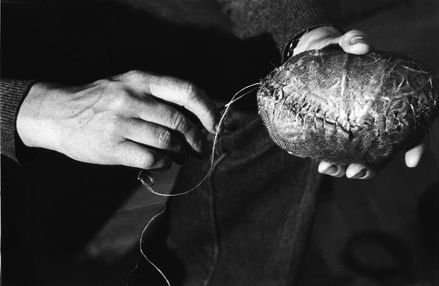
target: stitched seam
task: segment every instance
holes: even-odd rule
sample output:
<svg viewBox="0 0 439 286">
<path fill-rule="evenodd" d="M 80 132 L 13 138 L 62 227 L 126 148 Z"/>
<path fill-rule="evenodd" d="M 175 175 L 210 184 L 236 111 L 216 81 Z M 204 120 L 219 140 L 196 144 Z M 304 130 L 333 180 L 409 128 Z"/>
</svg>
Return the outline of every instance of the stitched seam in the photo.
<svg viewBox="0 0 439 286">
<path fill-rule="evenodd" d="M 311 104 L 305 100 L 300 110 L 295 110 L 289 109 L 285 103 L 288 100 L 283 100 L 274 103 L 273 114 L 276 107 L 280 105 L 281 110 L 278 114 L 278 116 L 283 112 L 289 113 L 289 118 L 294 118 L 294 120 L 303 125 L 307 125 L 307 127 L 311 125 L 310 123 L 314 122 L 313 127 L 319 128 L 317 125 L 317 120 L 321 120 L 324 126 L 326 125 L 330 125 L 337 129 L 349 134 L 352 129 L 363 130 L 372 127 L 378 119 L 375 117 L 371 117 L 371 122 L 364 121 L 361 124 L 347 120 L 343 123 L 339 123 L 337 118 L 328 117 L 326 113 L 322 114 L 322 115 L 315 112 L 310 112 Z M 414 113 L 414 119 L 417 125 L 421 123 L 418 119 L 421 117 L 419 115 L 424 113 L 427 114 L 437 105 L 433 95 L 429 93 L 428 99 L 428 104 L 424 104 L 424 108 L 419 109 L 419 113 L 415 114 L 413 105 L 402 99 L 393 101 L 393 104 L 398 104 L 402 101 L 403 104 L 407 105 L 407 108 L 401 110 L 404 112 L 410 112 Z M 395 120 L 399 123 L 393 127 L 392 131 L 402 126 L 406 126 L 401 121 L 400 115 L 396 112 L 387 113 L 382 122 L 385 126 L 385 131 L 390 131 L 386 123 L 389 120 Z M 259 104 L 259 115 L 269 118 L 266 113 L 268 113 L 267 103 L 270 98 L 264 98 L 265 104 Z M 315 110 L 320 111 L 322 106 L 315 106 Z M 310 118 L 308 123 L 304 118 Z M 343 127 L 348 125 L 348 128 Z"/>
</svg>

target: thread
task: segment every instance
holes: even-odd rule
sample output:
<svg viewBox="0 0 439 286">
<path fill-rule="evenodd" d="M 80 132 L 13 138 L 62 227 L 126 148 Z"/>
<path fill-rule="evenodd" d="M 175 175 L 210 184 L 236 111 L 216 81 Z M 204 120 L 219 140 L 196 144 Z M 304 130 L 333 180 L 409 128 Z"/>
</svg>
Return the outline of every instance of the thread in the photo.
<svg viewBox="0 0 439 286">
<path fill-rule="evenodd" d="M 154 183 L 154 179 L 152 173 L 147 170 L 141 170 L 138 175 L 137 179 L 141 182 L 144 187 L 153 194 L 164 197 L 175 197 L 185 195 L 191 193 L 204 183 L 210 176 L 223 157 L 221 157 L 217 160 L 215 160 L 216 149 L 218 141 L 218 137 L 220 133 L 226 117 L 230 109 L 231 105 L 243 98 L 255 90 L 255 87 L 260 85 L 260 83 L 254 83 L 244 87 L 234 94 L 230 101 L 222 107 L 224 111 L 220 118 L 218 125 L 219 126 L 214 136 L 209 162 L 209 169 L 207 173 L 194 187 L 182 192 L 174 194 L 168 194 L 155 191 L 153 187 Z M 161 275 L 168 286 L 171 286 L 169 280 L 161 269 L 154 263 L 150 260 L 143 250 L 142 243 L 144 235 L 151 224 L 155 220 L 167 210 L 165 205 L 160 211 L 151 218 L 143 229 L 140 235 L 139 246 L 142 257 Z M 138 264 L 129 272 L 127 281 L 134 272 L 138 268 L 139 264 Z M 128 286 L 129 281 L 126 282 Z"/>
<path fill-rule="evenodd" d="M 174 197 L 188 194 L 196 189 L 211 175 L 215 161 L 215 155 L 218 138 L 222 126 L 225 118 L 232 104 L 241 99 L 255 90 L 250 88 L 260 85 L 260 83 L 254 83 L 247 86 L 236 92 L 229 102 L 223 106 L 224 110 L 219 122 L 217 131 L 215 134 L 213 142 L 212 149 L 210 156 L 210 166 L 207 174 L 193 187 L 183 192 L 175 194 L 168 194 L 156 192 L 153 188 L 154 180 L 153 175 L 147 170 L 142 170 L 139 172 L 138 179 L 150 192 L 156 195 L 164 197 Z M 147 180 L 150 182 L 148 184 Z M 243 92 L 243 94 L 239 94 Z M 243 91 L 248 90 L 245 92 Z"/>
</svg>

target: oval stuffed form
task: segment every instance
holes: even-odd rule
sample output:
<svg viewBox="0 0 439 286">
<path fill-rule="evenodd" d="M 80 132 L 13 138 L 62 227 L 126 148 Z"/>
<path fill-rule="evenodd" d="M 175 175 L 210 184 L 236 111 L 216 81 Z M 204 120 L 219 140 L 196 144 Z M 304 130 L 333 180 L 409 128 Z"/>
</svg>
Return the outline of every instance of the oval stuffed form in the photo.
<svg viewBox="0 0 439 286">
<path fill-rule="evenodd" d="M 262 82 L 257 94 L 258 112 L 271 137 L 276 144 L 293 155 L 328 161 L 341 164 L 357 163 L 378 163 L 388 160 L 399 150 L 408 146 L 421 138 L 438 110 L 437 102 L 438 92 L 431 73 L 414 60 L 404 56 L 378 51 L 359 56 L 345 53 L 341 48 L 329 46 L 323 49 L 307 51 L 290 58 L 281 66 L 270 73 Z"/>
</svg>

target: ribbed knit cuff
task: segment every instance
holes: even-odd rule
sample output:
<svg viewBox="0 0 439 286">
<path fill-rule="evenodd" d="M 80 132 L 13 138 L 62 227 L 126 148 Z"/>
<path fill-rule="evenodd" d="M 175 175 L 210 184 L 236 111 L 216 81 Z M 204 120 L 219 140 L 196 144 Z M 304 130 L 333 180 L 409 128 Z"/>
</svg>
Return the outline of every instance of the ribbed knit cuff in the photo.
<svg viewBox="0 0 439 286">
<path fill-rule="evenodd" d="M 1 153 L 18 163 L 19 161 L 17 157 L 17 150 L 18 144 L 22 144 L 18 136 L 16 128 L 16 121 L 19 109 L 30 88 L 35 82 L 31 80 L 18 80 L 0 79 L 0 89 L 1 99 L 0 103 L 1 109 L 0 108 L 1 140 Z"/>
<path fill-rule="evenodd" d="M 245 39 L 261 35 L 267 33 L 272 35 L 281 54 L 290 40 L 299 34 L 313 27 L 326 26 L 330 26 L 334 25 L 333 19 L 323 5 L 323 0 L 278 0 L 274 1 L 270 0 L 219 0 L 223 5 L 224 12 L 229 15 L 233 25 L 233 33 L 241 39 Z"/>
<path fill-rule="evenodd" d="M 288 26 L 287 30 L 282 33 L 280 38 L 276 40 L 282 49 L 282 53 L 286 49 L 291 40 L 299 36 L 305 32 L 319 27 L 326 26 L 337 26 L 334 19 L 330 15 L 327 11 L 318 1 L 308 0 L 304 0 L 300 1 L 291 1 L 295 4 L 288 5 L 290 6 L 290 14 L 292 18 L 293 25 Z"/>
</svg>

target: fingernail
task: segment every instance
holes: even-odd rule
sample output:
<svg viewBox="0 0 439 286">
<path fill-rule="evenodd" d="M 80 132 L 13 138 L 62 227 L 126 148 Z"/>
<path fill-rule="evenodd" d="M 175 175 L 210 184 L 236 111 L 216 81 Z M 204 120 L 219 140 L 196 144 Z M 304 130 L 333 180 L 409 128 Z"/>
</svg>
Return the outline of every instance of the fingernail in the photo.
<svg viewBox="0 0 439 286">
<path fill-rule="evenodd" d="M 366 44 L 366 42 L 364 38 L 360 36 L 356 37 L 355 37 L 351 39 L 349 43 L 350 45 L 354 45 L 360 43 Z"/>
<path fill-rule="evenodd" d="M 338 171 L 338 167 L 335 165 L 331 165 L 331 166 L 326 169 L 325 169 L 324 173 L 329 174 L 327 175 L 332 175 L 337 173 Z"/>
<path fill-rule="evenodd" d="M 350 178 L 354 179 L 362 179 L 366 177 L 367 175 L 367 169 L 363 169 L 355 175 Z"/>
</svg>

